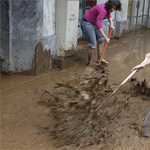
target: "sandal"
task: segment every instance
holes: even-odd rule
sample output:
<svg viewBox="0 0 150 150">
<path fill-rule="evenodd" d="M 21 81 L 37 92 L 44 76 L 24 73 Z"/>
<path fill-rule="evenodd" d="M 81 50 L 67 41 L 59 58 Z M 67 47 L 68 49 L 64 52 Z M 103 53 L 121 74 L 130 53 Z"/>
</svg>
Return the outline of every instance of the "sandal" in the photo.
<svg viewBox="0 0 150 150">
<path fill-rule="evenodd" d="M 109 63 L 105 60 L 103 58 L 100 64 L 100 65 L 105 66 L 107 67 Z M 99 60 L 95 61 L 96 64 L 98 65 L 99 64 Z"/>
<path fill-rule="evenodd" d="M 90 63 L 89 66 L 96 67 L 97 67 L 97 64 L 95 63 Z"/>
<path fill-rule="evenodd" d="M 108 65 L 110 63 L 104 59 L 102 59 L 101 63 L 104 63 Z"/>
</svg>

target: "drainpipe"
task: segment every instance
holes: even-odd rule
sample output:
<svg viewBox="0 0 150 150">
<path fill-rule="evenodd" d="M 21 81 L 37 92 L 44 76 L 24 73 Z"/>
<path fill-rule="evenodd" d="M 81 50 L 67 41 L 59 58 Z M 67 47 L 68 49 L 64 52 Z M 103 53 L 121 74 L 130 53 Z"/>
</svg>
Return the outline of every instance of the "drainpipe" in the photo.
<svg viewBox="0 0 150 150">
<path fill-rule="evenodd" d="M 148 9 L 147 22 L 147 28 L 150 28 L 150 0 L 149 0 Z"/>
</svg>

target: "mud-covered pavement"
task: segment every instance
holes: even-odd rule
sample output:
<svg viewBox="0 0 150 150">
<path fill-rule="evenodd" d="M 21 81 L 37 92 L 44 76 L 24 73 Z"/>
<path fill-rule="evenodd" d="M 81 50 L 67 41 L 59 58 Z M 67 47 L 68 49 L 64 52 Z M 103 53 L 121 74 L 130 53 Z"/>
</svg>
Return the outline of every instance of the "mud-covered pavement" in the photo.
<svg viewBox="0 0 150 150">
<path fill-rule="evenodd" d="M 34 150 L 36 149 L 45 150 L 66 149 L 70 150 L 79 149 L 86 149 L 95 150 L 99 149 L 110 150 L 134 150 L 150 150 L 150 139 L 141 137 L 141 126 L 150 108 L 149 87 L 150 87 L 149 76 L 150 71 L 149 66 L 134 75 L 135 80 L 130 81 L 123 85 L 112 98 L 110 98 L 109 102 L 95 112 L 96 109 L 111 93 L 131 72 L 132 67 L 142 62 L 146 53 L 150 52 L 150 45 L 149 41 L 150 37 L 150 30 L 143 30 L 135 33 L 129 34 L 119 40 L 113 39 L 110 42 L 104 56 L 109 62 L 109 66 L 105 68 L 104 76 L 97 76 L 96 80 L 93 85 L 89 84 L 86 89 L 80 81 L 85 81 L 81 77 L 88 67 L 86 65 L 86 41 L 80 41 L 78 46 L 77 61 L 73 67 L 62 71 L 55 70 L 43 75 L 36 77 L 13 76 L 11 77 L 2 76 L 1 93 L 1 149 L 7 150 L 20 149 Z M 87 100 L 85 94 L 81 94 L 81 91 L 86 91 L 90 97 L 90 101 Z M 147 129 L 150 134 L 150 118 L 147 122 Z M 100 87 L 97 87 L 97 81 L 101 81 Z M 56 88 L 56 83 L 64 83 L 61 85 Z M 90 114 L 97 114 L 93 116 L 89 118 Z M 108 84 L 104 84 L 106 80 Z M 65 87 L 69 85 L 69 89 Z"/>
</svg>

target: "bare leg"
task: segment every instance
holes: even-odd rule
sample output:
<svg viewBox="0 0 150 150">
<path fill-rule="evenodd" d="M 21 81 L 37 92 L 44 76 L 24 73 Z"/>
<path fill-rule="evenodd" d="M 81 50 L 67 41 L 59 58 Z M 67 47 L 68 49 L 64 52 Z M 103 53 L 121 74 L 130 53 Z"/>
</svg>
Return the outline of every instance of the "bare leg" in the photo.
<svg viewBox="0 0 150 150">
<path fill-rule="evenodd" d="M 98 47 L 97 45 L 98 49 L 97 48 L 98 51 L 98 61 L 99 61 L 103 52 L 105 41 L 101 43 L 98 43 Z M 102 61 L 103 62 L 107 64 L 109 63 L 105 60 L 103 58 Z"/>
<path fill-rule="evenodd" d="M 88 57 L 88 65 L 92 63 L 93 61 L 93 51 L 94 49 L 88 47 L 87 51 Z"/>
<path fill-rule="evenodd" d="M 97 49 L 98 47 L 97 51 L 98 49 L 98 59 L 99 61 L 102 54 L 104 46 L 104 43 L 106 42 L 101 42 L 103 43 L 98 43 Z"/>
</svg>

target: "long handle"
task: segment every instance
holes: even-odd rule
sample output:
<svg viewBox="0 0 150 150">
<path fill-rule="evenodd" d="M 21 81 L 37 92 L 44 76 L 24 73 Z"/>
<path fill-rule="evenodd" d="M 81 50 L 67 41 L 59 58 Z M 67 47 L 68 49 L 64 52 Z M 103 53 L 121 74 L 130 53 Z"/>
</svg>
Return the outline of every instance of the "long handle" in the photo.
<svg viewBox="0 0 150 150">
<path fill-rule="evenodd" d="M 143 126 L 145 126 L 148 118 L 150 114 L 150 109 L 147 115 L 145 120 L 144 121 Z"/>
<path fill-rule="evenodd" d="M 98 65 L 100 65 L 101 62 L 104 54 L 107 46 L 108 44 L 108 42 L 106 42 L 104 49 L 102 54 Z M 113 28 L 112 30 L 111 28 L 108 38 L 110 38 Z"/>
<path fill-rule="evenodd" d="M 127 80 L 130 79 L 135 72 L 137 72 L 138 69 L 136 69 L 124 80 L 121 84 L 127 83 L 125 82 L 129 81 Z M 141 64 L 145 63 L 147 60 L 147 58 L 141 63 Z"/>
<path fill-rule="evenodd" d="M 109 99 L 113 96 L 124 83 L 128 81 L 127 80 L 139 69 L 134 70 L 122 83 L 116 88 L 116 91 L 115 89 L 113 93 L 110 94 L 112 95 L 109 95 L 109 96 L 105 101 L 100 104 L 102 105 L 98 105 L 100 106 L 94 111 L 96 111 L 102 107 Z M 142 64 L 147 61 L 147 58 L 141 63 Z M 147 116 L 147 118 L 148 118 L 148 117 Z"/>
</svg>

